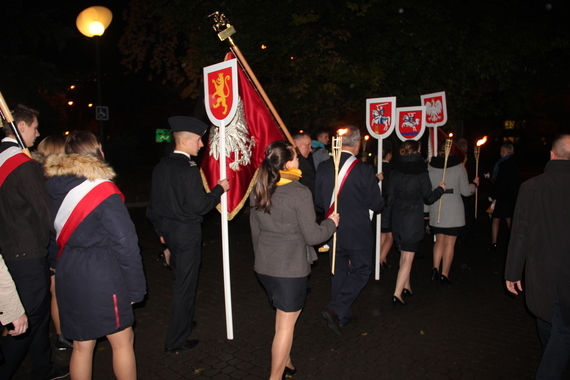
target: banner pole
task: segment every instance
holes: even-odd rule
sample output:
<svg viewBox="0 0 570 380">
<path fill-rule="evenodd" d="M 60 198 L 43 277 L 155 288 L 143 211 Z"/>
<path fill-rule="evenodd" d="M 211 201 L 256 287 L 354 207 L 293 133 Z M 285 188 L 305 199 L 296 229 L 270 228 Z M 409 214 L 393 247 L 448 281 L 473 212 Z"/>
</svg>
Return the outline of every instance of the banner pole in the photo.
<svg viewBox="0 0 570 380">
<path fill-rule="evenodd" d="M 233 329 L 232 306 L 231 292 L 230 269 L 229 244 L 228 222 L 227 209 L 227 192 L 225 192 L 221 197 L 221 222 L 222 244 L 223 268 L 224 288 L 226 316 L 227 338 L 229 340 L 233 340 Z M 220 178 L 223 179 L 227 177 L 226 168 L 226 155 L 225 128 L 223 120 L 219 128 L 219 146 Z"/>
<path fill-rule="evenodd" d="M 213 27 L 221 41 L 228 39 L 230 46 L 230 50 L 233 52 L 249 78 L 253 82 L 253 86 L 262 98 L 277 123 L 289 142 L 295 147 L 296 145 L 286 126 L 261 85 L 238 46 L 236 45 L 231 37 L 236 31 L 224 14 L 217 11 L 208 16 L 213 18 L 215 23 Z"/>
<path fill-rule="evenodd" d="M 375 273 L 375 280 L 380 280 L 380 264 L 381 256 L 380 258 L 381 248 L 381 218 L 382 214 L 376 214 L 376 250 Z M 382 173 L 382 163 L 383 139 L 378 139 L 378 152 L 377 156 L 378 162 L 377 167 L 378 173 Z M 380 181 L 378 185 L 381 189 L 382 181 Z M 385 197 L 383 201 L 386 201 Z M 384 196 L 384 194 L 381 195 Z"/>
<path fill-rule="evenodd" d="M 234 43 L 230 36 L 228 39 L 231 45 L 230 48 L 235 55 L 249 77 L 253 82 L 254 86 L 259 93 L 281 129 L 285 135 L 288 141 L 294 146 L 296 146 L 292 137 L 280 116 L 266 93 L 246 60 L 238 46 Z"/>
</svg>

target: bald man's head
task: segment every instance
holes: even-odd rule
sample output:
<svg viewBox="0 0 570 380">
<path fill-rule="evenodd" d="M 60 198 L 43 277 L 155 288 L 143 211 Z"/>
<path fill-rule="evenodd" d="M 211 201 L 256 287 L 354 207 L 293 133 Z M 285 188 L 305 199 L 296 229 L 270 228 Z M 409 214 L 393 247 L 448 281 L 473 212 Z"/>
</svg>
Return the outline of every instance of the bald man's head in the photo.
<svg viewBox="0 0 570 380">
<path fill-rule="evenodd" d="M 559 136 L 553 141 L 551 153 L 551 160 L 570 160 L 570 134 L 565 134 Z"/>
</svg>

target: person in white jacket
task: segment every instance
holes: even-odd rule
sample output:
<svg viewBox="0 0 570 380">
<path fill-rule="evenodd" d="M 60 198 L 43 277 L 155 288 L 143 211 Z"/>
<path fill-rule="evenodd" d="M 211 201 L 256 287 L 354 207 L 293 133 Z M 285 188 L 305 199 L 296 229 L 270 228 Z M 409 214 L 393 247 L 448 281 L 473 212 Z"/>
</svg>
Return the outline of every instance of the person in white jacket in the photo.
<svg viewBox="0 0 570 380">
<path fill-rule="evenodd" d="M 479 184 L 479 177 L 475 178 L 471 184 L 469 183 L 467 173 L 459 157 L 449 155 L 446 170 L 445 182 L 447 187 L 441 199 L 429 206 L 429 221 L 430 227 L 436 238 L 433 250 L 433 258 L 432 281 L 441 281 L 442 285 L 451 285 L 449 278 L 449 273 L 453 259 L 456 240 L 465 225 L 465 213 L 461 196 L 470 196 L 474 194 L 476 188 Z M 445 160 L 443 150 L 441 150 L 438 157 L 432 157 L 428 168 L 431 184 L 438 184 L 442 179 Z M 441 211 L 439 211 L 441 201 Z"/>
<path fill-rule="evenodd" d="M 11 276 L 5 264 L 3 257 L 0 254 L 0 323 L 5 326 L 12 324 L 7 333 L 12 336 L 17 336 L 25 332 L 28 327 L 28 320 Z"/>
</svg>

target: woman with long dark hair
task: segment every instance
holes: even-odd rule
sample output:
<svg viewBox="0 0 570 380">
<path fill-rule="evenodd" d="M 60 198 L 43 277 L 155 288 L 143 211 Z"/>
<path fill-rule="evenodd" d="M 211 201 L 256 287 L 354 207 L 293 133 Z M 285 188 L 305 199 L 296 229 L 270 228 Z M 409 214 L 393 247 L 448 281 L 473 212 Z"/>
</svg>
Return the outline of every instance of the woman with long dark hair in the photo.
<svg viewBox="0 0 570 380">
<path fill-rule="evenodd" d="M 311 191 L 299 182 L 302 174 L 298 167 L 299 163 L 297 155 L 292 145 L 285 141 L 275 141 L 266 148 L 265 157 L 259 169 L 252 193 L 250 221 L 255 259 L 254 270 L 267 292 L 269 300 L 276 309 L 275 334 L 272 347 L 272 359 L 270 380 L 277 380 L 297 372 L 290 359 L 294 328 L 305 302 L 308 278 L 311 270 L 311 263 L 317 258 L 313 246 L 326 241 L 335 231 L 339 221 L 339 215 L 335 213 L 317 225 Z"/>
</svg>

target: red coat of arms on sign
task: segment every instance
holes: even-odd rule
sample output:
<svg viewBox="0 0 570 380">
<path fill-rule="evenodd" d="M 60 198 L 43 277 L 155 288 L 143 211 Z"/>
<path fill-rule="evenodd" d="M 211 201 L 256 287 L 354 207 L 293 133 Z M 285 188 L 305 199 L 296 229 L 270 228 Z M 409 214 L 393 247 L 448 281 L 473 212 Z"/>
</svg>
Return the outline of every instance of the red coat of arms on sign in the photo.
<svg viewBox="0 0 570 380">
<path fill-rule="evenodd" d="M 405 107 L 396 109 L 397 119 L 397 123 L 396 132 L 401 141 L 410 140 L 419 140 L 422 136 L 425 130 L 426 122 L 425 123 L 426 111 L 426 106 L 417 106 L 415 107 Z"/>
<path fill-rule="evenodd" d="M 366 116 L 367 128 L 370 134 L 377 139 L 383 139 L 389 136 L 394 129 L 395 123 L 396 97 L 387 97 L 383 98 L 372 98 L 366 100 Z"/>
<path fill-rule="evenodd" d="M 436 127 L 444 125 L 447 121 L 447 116 L 446 99 L 445 92 L 439 92 L 430 94 L 421 95 L 421 102 L 426 108 L 427 115 L 426 118 L 426 125 L 429 127 Z"/>
<path fill-rule="evenodd" d="M 238 103 L 238 87 L 237 60 L 233 59 L 213 65 L 204 68 L 205 105 L 208 116 L 211 122 L 217 126 L 229 124 L 233 118 L 236 112 Z"/>
</svg>

